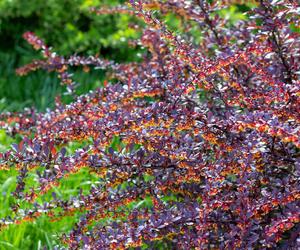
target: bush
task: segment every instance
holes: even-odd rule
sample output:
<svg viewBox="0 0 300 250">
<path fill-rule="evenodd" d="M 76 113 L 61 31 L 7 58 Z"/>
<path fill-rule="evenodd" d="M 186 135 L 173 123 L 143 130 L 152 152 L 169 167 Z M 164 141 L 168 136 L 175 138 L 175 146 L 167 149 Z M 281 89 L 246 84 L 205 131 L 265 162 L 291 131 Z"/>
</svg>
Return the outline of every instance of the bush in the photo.
<svg viewBox="0 0 300 250">
<path fill-rule="evenodd" d="M 47 40 L 59 53 L 64 55 L 71 52 L 95 54 L 100 52 L 106 56 L 110 56 L 120 60 L 126 60 L 128 56 L 124 44 L 124 40 L 136 37 L 128 25 L 131 21 L 130 16 L 101 16 L 91 15 L 89 9 L 93 6 L 105 5 L 112 6 L 125 1 L 117 0 L 104 1 L 94 0 L 90 1 L 82 0 L 55 0 L 43 1 L 31 0 L 27 1 L 13 0 L 5 0 L 0 2 L 0 51 L 16 51 L 21 52 L 27 48 L 22 40 L 22 35 L 25 31 L 30 30 Z M 68 11 L 64 8 L 68 6 Z"/>
<path fill-rule="evenodd" d="M 148 49 L 139 63 L 116 63 L 96 56 L 82 57 L 77 56 L 63 57 L 58 55 L 33 33 L 28 32 L 23 36 L 36 49 L 42 50 L 44 59 L 35 61 L 17 70 L 20 75 L 41 68 L 56 73 L 75 100 L 66 105 L 57 98 L 55 109 L 42 113 L 30 110 L 17 114 L 7 113 L 1 115 L 1 126 L 13 135 L 21 135 L 22 140 L 0 156 L 2 171 L 16 169 L 19 173 L 11 204 L 12 212 L 2 219 L 2 227 L 36 220 L 45 215 L 52 221 L 59 221 L 69 216 L 78 219 L 72 230 L 61 235 L 61 244 L 73 249 L 122 249 L 126 248 L 191 249 L 262 249 L 269 248 L 296 249 L 299 245 L 299 159 L 300 137 L 299 114 L 299 41 L 297 3 L 292 1 L 264 1 L 238 4 L 233 1 L 142 1 L 132 0 L 129 7 L 93 10 L 99 14 L 125 13 L 135 14 L 147 24 L 138 43 Z M 104 82 L 104 87 L 83 95 L 76 95 L 76 84 L 69 73 L 69 67 L 82 66 L 86 72 L 91 65 L 108 70 L 108 80 Z M 96 178 L 88 188 L 82 189 L 72 195 L 62 195 L 56 191 L 64 182 L 84 169 L 90 170 L 86 178 Z M 36 170 L 36 182 L 27 179 Z"/>
</svg>

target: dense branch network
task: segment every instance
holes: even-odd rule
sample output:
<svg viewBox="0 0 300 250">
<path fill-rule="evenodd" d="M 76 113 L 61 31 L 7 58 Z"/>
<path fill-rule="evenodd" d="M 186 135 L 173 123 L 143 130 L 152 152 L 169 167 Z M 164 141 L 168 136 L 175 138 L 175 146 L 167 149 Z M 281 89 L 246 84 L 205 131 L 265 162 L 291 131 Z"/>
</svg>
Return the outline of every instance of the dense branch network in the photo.
<svg viewBox="0 0 300 250">
<path fill-rule="evenodd" d="M 298 247 L 300 230 L 299 221 L 300 121 L 299 34 L 290 28 L 299 25 L 299 15 L 296 1 L 261 2 L 247 12 L 247 18 L 230 26 L 217 12 L 237 3 L 233 1 L 131 1 L 129 7 L 118 7 L 111 9 L 91 10 L 99 14 L 132 14 L 146 22 L 140 42 L 151 53 L 140 63 L 119 64 L 96 57 L 60 57 L 33 33 L 25 33 L 24 38 L 37 49 L 41 49 L 44 59 L 35 61 L 17 70 L 21 75 L 40 68 L 56 72 L 73 94 L 75 86 L 68 71 L 69 67 L 91 65 L 111 70 L 113 76 L 118 82 L 77 97 L 69 105 L 57 102 L 54 110 L 43 113 L 28 110 L 19 114 L 7 113 L 1 115 L 0 126 L 13 134 L 20 134 L 23 138 L 20 144 L 13 144 L 12 149 L 0 155 L 0 168 L 4 170 L 15 168 L 20 172 L 14 196 L 17 200 L 33 204 L 32 208 L 20 210 L 18 203 L 14 208 L 14 215 L 2 220 L 3 231 L 6 225 L 36 219 L 45 213 L 54 221 L 81 211 L 83 215 L 70 233 L 62 235 L 62 241 L 70 248 L 120 249 L 146 246 L 155 248 L 157 242 L 165 242 L 168 246 L 183 249 L 246 249 L 251 248 Z M 101 184 L 92 186 L 88 195 L 80 194 L 67 200 L 59 199 L 53 192 L 53 200 L 39 204 L 36 199 L 82 168 L 87 168 L 99 178 Z M 176 14 L 188 30 L 195 26 L 202 30 L 201 44 L 195 44 L 191 33 L 181 35 L 171 31 L 163 21 L 163 16 L 171 12 Z M 85 142 L 87 146 L 77 149 L 74 154 L 67 154 L 64 146 L 73 141 Z M 36 187 L 26 187 L 26 178 L 29 171 L 37 171 L 39 183 Z M 118 150 L 113 150 L 110 146 L 116 136 L 121 142 Z M 140 205 L 147 199 L 151 200 L 151 206 Z"/>
</svg>

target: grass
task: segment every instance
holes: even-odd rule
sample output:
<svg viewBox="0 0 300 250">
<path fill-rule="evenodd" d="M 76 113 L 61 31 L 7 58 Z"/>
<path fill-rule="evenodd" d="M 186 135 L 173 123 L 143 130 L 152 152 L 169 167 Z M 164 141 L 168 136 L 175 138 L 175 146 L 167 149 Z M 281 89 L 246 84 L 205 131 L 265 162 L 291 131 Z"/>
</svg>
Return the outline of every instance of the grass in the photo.
<svg viewBox="0 0 300 250">
<path fill-rule="evenodd" d="M 21 77 L 15 74 L 15 70 L 20 66 L 30 62 L 33 57 L 31 54 L 28 54 L 22 50 L 22 60 L 17 58 L 20 56 L 16 53 L 8 53 L 0 52 L 0 112 L 7 111 L 19 111 L 26 107 L 34 107 L 41 111 L 43 111 L 54 106 L 54 100 L 57 95 L 65 92 L 65 87 L 61 86 L 59 80 L 53 72 L 51 73 L 40 70 Z M 92 89 L 101 86 L 104 78 L 104 71 L 100 70 L 92 70 L 87 74 L 81 72 L 83 71 L 79 69 L 71 73 L 74 73 L 74 79 L 81 84 L 78 89 L 78 93 L 85 93 Z M 70 99 L 63 97 L 66 102 Z"/>
<path fill-rule="evenodd" d="M 24 53 L 26 60 L 18 60 L 17 53 L 0 53 L 0 112 L 7 111 L 20 111 L 25 107 L 29 107 L 33 106 L 42 111 L 47 109 L 53 107 L 55 96 L 64 92 L 64 87 L 61 86 L 55 74 L 41 71 L 34 72 L 24 77 L 17 76 L 15 73 L 16 68 L 30 61 L 31 57 Z M 61 233 L 68 233 L 80 216 L 78 213 L 75 217 L 66 217 L 59 221 L 54 223 L 49 220 L 46 216 L 42 216 L 34 222 L 28 222 L 17 225 L 11 225 L 0 232 L 0 250 L 15 249 L 43 249 L 45 245 L 48 249 L 52 249 L 59 244 L 58 237 Z M 67 179 L 62 181 L 61 186 L 50 191 L 37 201 L 42 202 L 51 200 L 51 192 L 55 191 L 58 197 L 63 198 L 67 200 L 71 196 L 77 194 L 80 187 L 87 192 L 92 184 L 98 180 L 89 173 L 87 169 L 84 169 L 78 173 L 71 176 Z M 7 171 L 0 171 L 0 219 L 8 215 L 12 215 L 11 204 L 15 201 L 11 194 L 15 189 L 16 185 L 17 171 L 13 170 Z M 98 70 L 91 71 L 88 74 L 75 72 L 74 77 L 76 81 L 82 83 L 78 89 L 78 93 L 85 93 L 92 89 L 101 86 L 104 75 L 104 71 Z M 4 130 L 0 130 L 0 152 L 8 149 L 12 143 L 19 139 L 8 137 Z M 36 182 L 37 177 L 35 173 L 31 173 L 27 179 L 26 186 L 34 186 Z M 69 145 L 68 150 L 73 150 L 74 145 Z M 64 100 L 67 102 L 68 98 L 64 96 Z"/>
<path fill-rule="evenodd" d="M 18 225 L 12 224 L 0 232 L 0 250 L 13 249 L 38 249 L 36 250 L 42 249 L 46 246 L 49 249 L 53 249 L 57 246 L 61 247 L 59 240 L 59 236 L 63 233 L 68 233 L 74 225 L 79 219 L 80 213 L 74 214 L 76 216 L 64 217 L 60 220 L 52 223 L 49 218 L 45 216 L 41 216 L 35 222 L 24 222 Z M 88 169 L 82 168 L 78 173 L 71 175 L 67 178 L 62 180 L 59 187 L 55 187 L 47 192 L 46 194 L 37 198 L 37 202 L 41 204 L 52 199 L 52 192 L 55 192 L 58 198 L 65 200 L 69 200 L 71 196 L 77 196 L 79 189 L 82 189 L 83 193 L 87 195 L 92 184 L 100 184 L 99 178 L 89 173 Z M 11 205 L 15 203 L 16 201 L 11 194 L 15 189 L 18 172 L 13 168 L 8 171 L 0 171 L 0 218 L 11 215 L 13 218 L 13 213 L 11 210 Z M 6 151 L 15 140 L 7 135 L 4 130 L 0 130 L 0 151 Z M 37 178 L 36 172 L 31 171 L 25 181 L 27 187 L 32 187 L 36 186 Z M 143 206 L 151 206 L 151 199 L 145 199 L 145 200 L 134 202 L 127 207 L 130 208 Z M 67 145 L 68 154 L 72 154 L 78 148 L 82 147 L 84 143 L 72 142 Z M 29 206 L 33 206 L 20 200 L 20 207 L 24 208 Z M 118 138 L 115 138 L 112 143 L 111 147 L 117 147 Z M 149 181 L 152 176 L 144 176 Z"/>
<path fill-rule="evenodd" d="M 55 245 L 59 245 L 58 237 L 61 233 L 65 233 L 69 232 L 73 225 L 79 219 L 80 213 L 75 216 L 69 217 L 65 217 L 58 221 L 52 223 L 45 215 L 32 222 L 27 222 L 16 225 L 11 225 L 0 233 L 0 250 L 11 249 L 41 249 L 45 246 L 49 249 L 53 249 Z M 50 191 L 44 196 L 39 198 L 40 201 L 49 201 L 51 196 L 51 192 L 56 191 L 58 197 L 66 198 L 76 194 L 81 187 L 85 191 L 87 191 L 93 183 L 96 183 L 95 177 L 90 175 L 87 170 L 83 170 L 78 173 L 73 175 L 66 180 L 63 181 L 60 187 Z M 14 199 L 11 196 L 11 192 L 14 191 L 16 183 L 16 175 L 15 171 L 5 172 L 7 173 L 2 172 L 0 180 L 0 191 L 2 195 L 0 199 L 0 210 L 1 216 L 11 214 L 10 206 Z M 31 179 L 27 183 L 28 186 L 34 185 L 33 180 Z"/>
<path fill-rule="evenodd" d="M 57 95 L 65 92 L 65 87 L 61 86 L 56 74 L 43 71 L 42 70 L 30 73 L 29 75 L 21 77 L 15 74 L 15 69 L 29 62 L 34 58 L 39 58 L 33 53 L 31 47 L 28 52 L 24 49 L 16 48 L 16 52 L 0 52 L 0 112 L 9 111 L 20 111 L 26 107 L 35 107 L 38 111 L 43 111 L 54 106 L 54 100 Z M 69 232 L 79 218 L 80 214 L 76 214 L 75 216 L 62 218 L 60 221 L 53 223 L 46 216 L 42 216 L 33 222 L 27 222 L 16 225 L 11 225 L 0 232 L 0 250 L 15 249 L 43 249 L 46 245 L 47 249 L 52 249 L 59 244 L 58 235 Z M 89 173 L 87 169 L 82 169 L 79 173 L 72 175 L 66 179 L 62 180 L 60 187 L 56 187 L 43 196 L 38 198 L 39 203 L 50 201 L 52 197 L 51 194 L 54 190 L 58 197 L 67 200 L 72 196 L 76 195 L 81 188 L 86 194 L 93 183 L 97 183 L 97 178 Z M 0 219 L 6 216 L 12 215 L 11 206 L 15 201 L 11 194 L 15 189 L 18 172 L 12 168 L 10 171 L 0 171 Z M 87 93 L 89 90 L 101 87 L 105 74 L 104 70 L 91 70 L 87 73 L 82 73 L 81 69 L 74 69 L 74 80 L 80 83 L 77 94 Z M 0 152 L 6 151 L 12 143 L 18 142 L 20 138 L 10 138 L 0 127 Z M 26 180 L 26 187 L 36 186 L 37 177 L 35 173 L 30 173 Z M 82 144 L 74 143 L 67 146 L 68 153 L 72 153 L 77 148 L 82 146 Z M 70 97 L 62 95 L 63 101 L 67 102 L 71 101 Z M 21 203 L 23 208 L 29 205 Z"/>
<path fill-rule="evenodd" d="M 35 221 L 22 223 L 18 225 L 11 225 L 4 229 L 0 234 L 0 250 L 15 249 L 41 249 L 45 246 L 49 249 L 54 249 L 55 246 L 59 245 L 58 236 L 62 233 L 68 233 L 76 221 L 78 221 L 80 214 L 76 214 L 75 216 L 69 217 L 65 217 L 56 222 L 51 222 L 46 216 L 42 216 Z M 81 171 L 62 181 L 60 187 L 56 187 L 43 196 L 39 197 L 37 201 L 40 203 L 51 200 L 51 194 L 54 190 L 58 197 L 66 200 L 72 196 L 76 195 L 81 188 L 86 195 L 92 184 L 97 184 L 97 178 L 89 173 L 87 169 L 82 169 Z M 11 206 L 16 200 L 10 194 L 15 190 L 16 184 L 17 171 L 13 169 L 6 171 L 1 171 L 0 176 L 0 218 L 8 215 L 12 215 Z M 3 136 L 3 131 L 1 131 L 0 142 L 3 151 L 7 147 L 12 139 L 7 136 Z M 35 186 L 37 177 L 35 173 L 30 173 L 26 180 L 26 186 Z M 22 202 L 22 208 L 29 205 Z"/>
</svg>

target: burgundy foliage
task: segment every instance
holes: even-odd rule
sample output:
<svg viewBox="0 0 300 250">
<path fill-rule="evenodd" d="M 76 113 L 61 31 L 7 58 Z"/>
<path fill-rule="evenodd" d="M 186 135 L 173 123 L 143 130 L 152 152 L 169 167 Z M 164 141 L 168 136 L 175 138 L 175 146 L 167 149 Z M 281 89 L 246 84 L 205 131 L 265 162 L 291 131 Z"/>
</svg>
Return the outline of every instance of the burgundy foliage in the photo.
<svg viewBox="0 0 300 250">
<path fill-rule="evenodd" d="M 69 248 L 120 249 L 145 246 L 154 248 L 162 241 L 172 249 L 264 249 L 269 248 L 298 249 L 300 242 L 299 172 L 300 168 L 300 82 L 299 77 L 300 43 L 299 32 L 294 30 L 300 23 L 298 1 L 260 1 L 245 13 L 246 19 L 231 23 L 218 14 L 220 10 L 232 5 L 236 1 L 196 1 L 178 0 L 158 1 L 154 0 L 142 1 L 132 0 L 128 6 L 111 9 L 91 10 L 98 14 L 132 14 L 144 21 L 142 38 L 137 42 L 148 50 L 140 63 L 119 64 L 96 57 L 59 56 L 33 33 L 25 33 L 24 38 L 37 49 L 41 50 L 44 57 L 17 70 L 20 75 L 39 68 L 57 72 L 63 82 L 74 95 L 74 101 L 66 105 L 57 100 L 55 109 L 44 113 L 28 110 L 20 114 L 2 114 L 0 125 L 12 133 L 24 136 L 22 142 L 0 156 L 1 169 L 17 168 L 19 172 L 16 189 L 14 194 L 17 199 L 33 204 L 32 208 L 20 211 L 18 204 L 13 207 L 13 216 L 2 219 L 2 226 L 35 219 L 44 214 L 56 220 L 80 211 L 83 215 L 71 231 L 62 236 L 62 240 Z M 43 203 L 36 202 L 36 198 L 48 192 L 61 181 L 82 168 L 86 168 L 99 177 L 99 185 L 92 186 L 87 196 L 81 193 L 67 200 L 59 199 L 53 192 L 53 200 Z M 118 80 L 117 84 L 106 82 L 104 87 L 76 97 L 76 86 L 68 70 L 74 66 L 93 66 L 103 68 L 110 72 L 110 77 Z M 177 14 L 185 33 L 172 32 L 162 19 L 168 13 Z M 36 187 L 26 188 L 26 175 L 38 169 L 39 182 Z M 74 154 L 67 154 L 64 146 L 73 141 L 86 142 L 86 146 L 76 150 Z M 196 42 L 192 30 L 196 26 L 202 33 L 201 42 Z M 112 149 L 111 144 L 117 137 L 121 142 L 118 149 Z M 150 199 L 151 206 L 139 205 Z"/>
</svg>

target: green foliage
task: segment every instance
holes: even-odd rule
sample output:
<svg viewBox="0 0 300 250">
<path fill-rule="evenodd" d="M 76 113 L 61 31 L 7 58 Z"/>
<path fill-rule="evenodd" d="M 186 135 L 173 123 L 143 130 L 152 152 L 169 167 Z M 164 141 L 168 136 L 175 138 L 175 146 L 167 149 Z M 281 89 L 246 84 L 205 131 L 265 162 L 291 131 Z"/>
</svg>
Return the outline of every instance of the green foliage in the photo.
<svg viewBox="0 0 300 250">
<path fill-rule="evenodd" d="M 42 216 L 34 222 L 27 222 L 17 225 L 12 225 L 7 229 L 0 233 L 0 250 L 13 249 L 43 249 L 44 245 L 49 249 L 53 249 L 57 242 L 57 235 L 70 230 L 74 225 L 75 221 L 77 221 L 81 213 L 76 213 L 75 216 L 68 216 L 54 223 L 46 216 Z M 91 174 L 85 169 L 84 169 L 79 172 L 71 176 L 66 180 L 63 181 L 59 190 L 56 187 L 54 190 L 59 198 L 65 198 L 77 194 L 79 189 L 82 189 L 84 194 L 86 194 L 92 184 L 97 184 L 97 178 Z M 15 190 L 17 172 L 14 169 L 5 173 L 1 173 L 0 178 L 0 193 L 2 194 L 0 197 L 0 216 L 2 217 L 12 213 L 10 207 L 14 200 L 11 196 L 11 192 Z M 51 196 L 51 191 L 38 199 L 39 202 L 49 200 Z M 27 178 L 28 185 L 33 185 L 35 176 L 33 174 Z"/>
<path fill-rule="evenodd" d="M 28 1 L 16 0 L 3 0 L 0 4 L 0 33 L 1 41 L 0 48 L 6 48 L 14 51 L 16 45 L 24 47 L 25 45 L 21 37 L 24 32 L 29 30 L 35 32 L 57 50 L 61 54 L 67 54 L 71 51 L 75 52 L 102 53 L 100 54 L 114 53 L 115 49 L 123 50 L 124 44 L 124 38 L 136 37 L 127 26 L 130 21 L 130 17 L 123 17 L 108 15 L 100 16 L 90 13 L 89 9 L 93 6 L 106 5 L 115 5 L 125 1 L 75 0 L 51 0 L 47 1 L 33 0 Z M 118 36 L 121 28 L 123 36 Z"/>
<path fill-rule="evenodd" d="M 103 15 L 99 16 L 89 11 L 90 8 L 105 5 L 110 6 L 125 2 L 120 0 L 51 0 L 47 1 L 35 0 L 1 0 L 0 6 L 0 111 L 6 110 L 13 111 L 17 111 L 29 106 L 34 106 L 41 110 L 53 107 L 55 96 L 64 91 L 55 75 L 44 72 L 35 72 L 25 77 L 19 77 L 15 75 L 15 69 L 29 62 L 34 58 L 37 58 L 37 53 L 32 50 L 31 46 L 27 44 L 22 37 L 22 34 L 27 31 L 33 31 L 41 37 L 61 55 L 73 53 L 96 54 L 117 61 L 128 61 L 137 60 L 138 58 L 132 49 L 128 47 L 127 42 L 130 39 L 135 38 L 139 35 L 128 24 L 132 22 L 132 17 L 125 15 Z M 75 74 L 75 80 L 81 83 L 79 94 L 100 86 L 105 72 L 97 70 L 88 74 Z"/>
<path fill-rule="evenodd" d="M 17 111 L 22 109 L 25 107 L 31 107 L 33 106 L 40 110 L 44 110 L 47 108 L 52 108 L 54 104 L 54 97 L 65 91 L 64 87 L 60 86 L 59 80 L 54 73 L 49 73 L 41 71 L 35 72 L 23 77 L 17 76 L 15 73 L 15 69 L 30 59 L 31 55 L 26 55 L 26 51 L 21 51 L 20 54 L 16 53 L 0 53 L 0 60 L 1 64 L 0 71 L 0 111 Z M 97 87 L 101 87 L 104 76 L 104 71 L 100 70 L 92 70 L 88 73 L 77 73 L 81 70 L 79 69 L 74 72 L 76 81 L 81 82 L 78 93 L 85 93 Z M 25 58 L 18 63 L 17 59 L 20 55 L 24 55 Z M 69 97 L 63 95 L 63 100 L 68 101 Z"/>
<path fill-rule="evenodd" d="M 2 130 L 1 128 L 0 133 L 0 152 L 3 152 L 8 149 L 8 148 L 14 141 L 14 139 L 10 137 L 6 134 L 5 130 Z"/>
<path fill-rule="evenodd" d="M 53 249 L 56 244 L 58 234 L 69 231 L 74 225 L 74 224 L 80 214 L 78 213 L 74 216 L 70 217 L 66 217 L 54 223 L 46 216 L 42 216 L 32 223 L 30 222 L 26 222 L 19 225 L 10 225 L 8 229 L 0 233 L 0 250 L 5 250 L 10 249 L 14 250 L 29 249 L 41 249 L 45 246 L 49 249 Z M 61 183 L 61 189 L 54 188 L 53 190 L 59 198 L 66 198 L 77 194 L 79 189 L 82 189 L 84 195 L 86 194 L 92 185 L 98 183 L 96 177 L 89 173 L 86 169 L 83 169 L 79 172 L 72 175 Z M 14 198 L 10 195 L 16 189 L 16 180 L 18 173 L 16 170 L 12 169 L 8 171 L 2 171 L 0 177 L 0 218 L 12 214 L 11 206 L 14 202 Z M 18 138 L 13 138 L 7 135 L 4 130 L 0 130 L 0 152 L 6 151 L 13 142 L 18 142 Z M 26 183 L 32 186 L 36 183 L 35 178 L 37 178 L 36 174 L 30 173 L 26 179 Z M 49 192 L 43 196 L 38 198 L 38 202 L 44 202 L 50 199 L 51 195 L 51 192 Z M 77 145 L 69 144 L 67 150 L 71 152 L 83 145 Z"/>
</svg>

